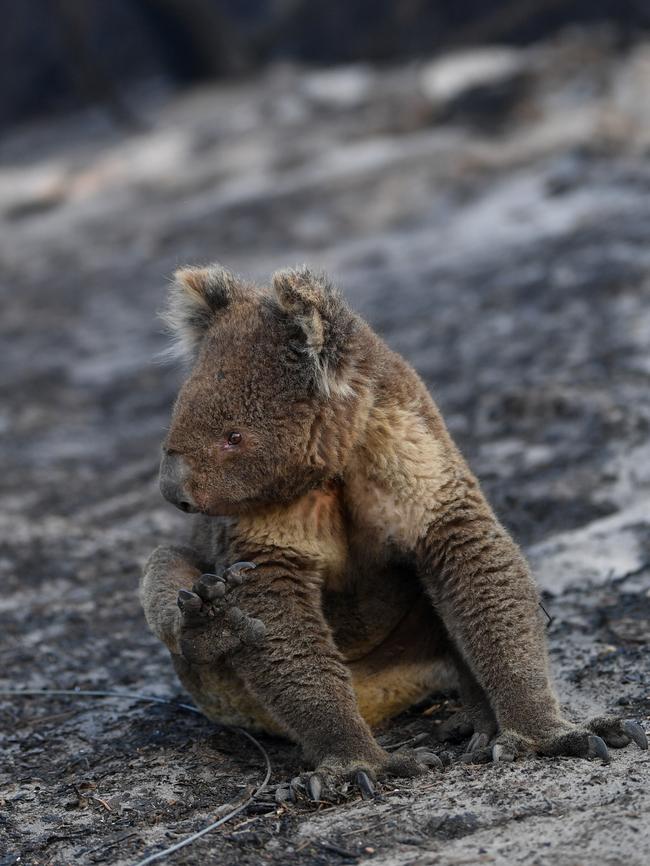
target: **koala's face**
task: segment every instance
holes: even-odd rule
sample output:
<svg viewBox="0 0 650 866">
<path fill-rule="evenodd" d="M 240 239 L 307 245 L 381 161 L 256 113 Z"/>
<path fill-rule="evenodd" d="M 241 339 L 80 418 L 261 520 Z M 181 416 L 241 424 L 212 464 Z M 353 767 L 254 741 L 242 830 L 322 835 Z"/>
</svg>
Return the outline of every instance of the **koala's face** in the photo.
<svg viewBox="0 0 650 866">
<path fill-rule="evenodd" d="M 331 386 L 340 391 L 344 366 L 342 348 L 354 333 L 354 318 L 334 292 L 307 272 L 283 272 L 274 277 L 275 295 L 261 293 L 241 283 L 221 268 L 182 270 L 177 276 L 169 318 L 196 359 L 190 374 L 179 393 L 162 456 L 160 482 L 163 496 L 183 510 L 212 514 L 236 514 L 273 502 L 289 501 L 340 472 L 341 453 L 335 448 L 326 458 L 318 440 L 318 430 L 331 410 Z"/>
</svg>

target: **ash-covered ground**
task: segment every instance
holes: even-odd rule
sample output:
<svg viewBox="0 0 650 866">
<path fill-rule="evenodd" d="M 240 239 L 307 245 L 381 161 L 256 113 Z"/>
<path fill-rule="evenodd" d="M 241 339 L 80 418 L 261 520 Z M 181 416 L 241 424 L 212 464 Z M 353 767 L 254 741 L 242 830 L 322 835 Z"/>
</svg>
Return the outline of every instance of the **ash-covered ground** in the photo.
<svg viewBox="0 0 650 866">
<path fill-rule="evenodd" d="M 623 50 L 603 31 L 591 31 L 520 51 L 492 51 L 387 69 L 360 66 L 316 72 L 278 66 L 254 81 L 211 87 L 174 97 L 153 91 L 131 99 L 147 127 L 137 134 L 122 132 L 96 113 L 17 131 L 0 144 L 1 359 L 0 402 L 2 688 L 124 689 L 181 698 L 165 649 L 147 631 L 135 592 L 141 564 L 153 546 L 182 538 L 185 519 L 162 501 L 156 486 L 158 450 L 182 372 L 155 359 L 166 343 L 156 312 L 162 305 L 167 278 L 177 265 L 215 260 L 262 281 L 277 267 L 303 262 L 330 270 L 352 303 L 423 375 L 499 514 L 530 555 L 551 613 L 550 646 L 562 700 L 576 720 L 604 709 L 646 721 L 650 718 L 650 167 L 650 42 Z M 509 765 L 453 765 L 442 774 L 384 785 L 380 798 L 327 807 L 277 806 L 269 793 L 248 812 L 166 861 L 175 864 L 495 864 L 643 864 L 650 850 L 650 756 L 633 748 L 613 753 L 611 765 L 571 759 L 533 759 Z M 260 756 L 246 740 L 174 707 L 122 701 L 24 697 L 1 700 L 0 864 L 134 863 L 210 822 L 264 776 Z M 453 709 L 454 697 L 436 695 L 380 733 L 387 744 L 436 727 Z M 266 738 L 276 784 L 301 767 L 295 747 Z"/>
</svg>

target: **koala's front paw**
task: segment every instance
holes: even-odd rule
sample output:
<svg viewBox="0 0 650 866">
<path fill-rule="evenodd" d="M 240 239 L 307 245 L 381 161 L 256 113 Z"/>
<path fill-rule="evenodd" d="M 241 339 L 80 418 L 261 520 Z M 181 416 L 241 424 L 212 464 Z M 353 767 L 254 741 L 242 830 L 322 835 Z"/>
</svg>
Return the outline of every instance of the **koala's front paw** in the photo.
<svg viewBox="0 0 650 866">
<path fill-rule="evenodd" d="M 484 763 L 490 761 L 510 761 L 527 754 L 536 754 L 548 756 L 569 756 L 585 758 L 601 758 L 606 764 L 610 758 L 607 746 L 622 748 L 634 742 L 643 750 L 648 749 L 648 741 L 646 733 L 640 723 L 634 720 L 622 720 L 615 717 L 608 716 L 593 718 L 584 728 L 564 722 L 559 724 L 557 729 L 537 739 L 526 738 L 513 731 L 502 731 L 490 744 L 486 741 L 471 741 L 467 753 L 461 758 L 466 763 Z"/>
<path fill-rule="evenodd" d="M 276 789 L 275 798 L 278 803 L 289 802 L 336 803 L 360 795 L 364 799 L 372 799 L 375 793 L 375 773 L 367 767 L 357 766 L 344 769 L 321 765 L 313 772 L 303 773 L 293 778 L 290 782 L 282 784 Z"/>
<path fill-rule="evenodd" d="M 289 801 L 338 802 L 360 794 L 363 799 L 372 799 L 375 794 L 375 785 L 378 779 L 388 777 L 416 777 L 434 769 L 443 769 L 443 762 L 433 751 L 423 748 L 402 749 L 391 754 L 385 753 L 380 761 L 368 763 L 364 761 L 343 765 L 327 760 L 320 764 L 315 771 L 294 777 L 290 782 L 279 786 L 276 791 L 276 801 L 281 802 Z"/>
<path fill-rule="evenodd" d="M 195 664 L 209 664 L 237 650 L 243 645 L 253 645 L 262 641 L 267 633 L 261 620 L 249 617 L 231 602 L 229 596 L 233 589 L 242 583 L 247 572 L 257 567 L 252 562 L 238 562 L 226 569 L 222 576 L 214 574 L 203 574 L 196 580 L 191 591 L 181 589 L 178 594 L 177 603 L 180 611 L 179 642 L 182 655 L 189 662 Z"/>
</svg>

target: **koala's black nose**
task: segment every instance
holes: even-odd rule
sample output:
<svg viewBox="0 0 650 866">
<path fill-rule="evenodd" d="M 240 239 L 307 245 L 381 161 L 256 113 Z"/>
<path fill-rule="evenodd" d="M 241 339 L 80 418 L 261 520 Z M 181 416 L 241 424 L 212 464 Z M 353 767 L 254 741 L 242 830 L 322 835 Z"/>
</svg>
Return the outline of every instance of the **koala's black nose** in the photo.
<svg viewBox="0 0 650 866">
<path fill-rule="evenodd" d="M 165 450 L 161 460 L 159 480 L 160 489 L 164 498 L 184 512 L 194 512 L 198 510 L 192 498 L 186 488 L 190 473 L 188 465 L 182 455 L 176 452 Z"/>
</svg>

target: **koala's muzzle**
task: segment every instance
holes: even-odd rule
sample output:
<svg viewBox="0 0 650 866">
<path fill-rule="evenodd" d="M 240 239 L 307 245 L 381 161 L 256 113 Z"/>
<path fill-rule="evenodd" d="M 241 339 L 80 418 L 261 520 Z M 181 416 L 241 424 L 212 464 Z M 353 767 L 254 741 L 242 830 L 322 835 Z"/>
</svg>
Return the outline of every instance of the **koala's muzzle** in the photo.
<svg viewBox="0 0 650 866">
<path fill-rule="evenodd" d="M 190 470 L 183 456 L 177 452 L 165 450 L 161 460 L 159 478 L 160 491 L 165 499 L 184 512 L 194 512 L 198 511 L 196 504 L 187 490 L 187 484 L 190 474 Z"/>
</svg>

